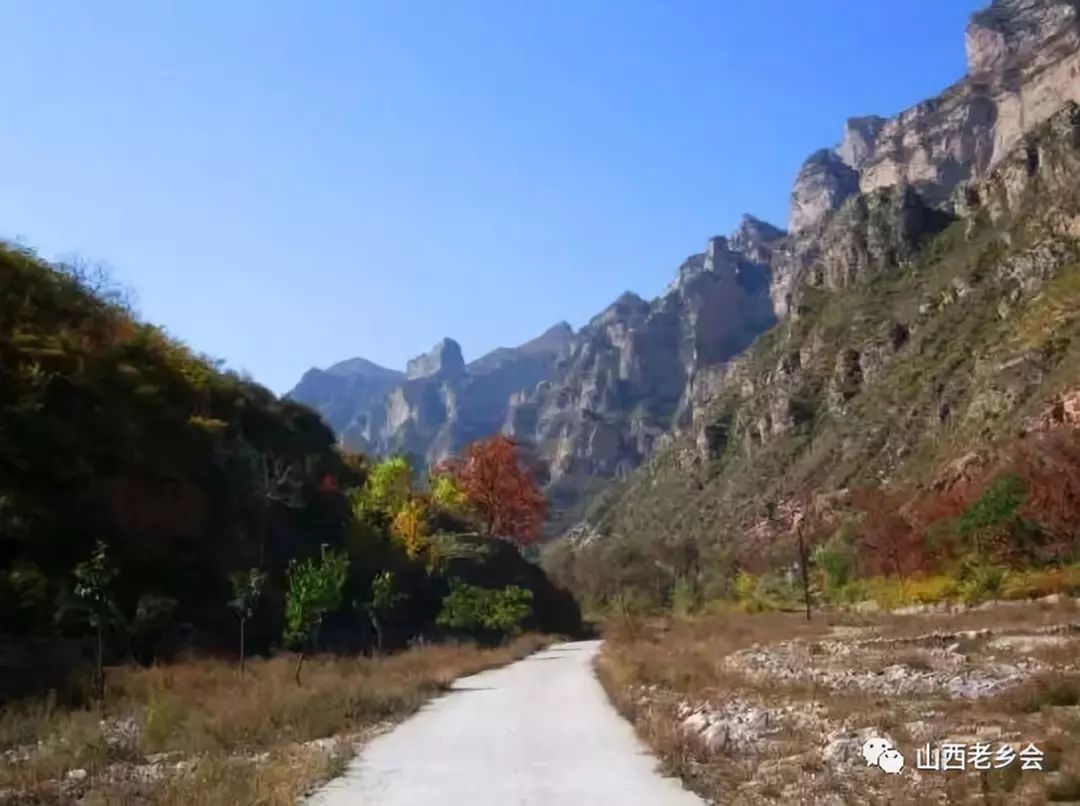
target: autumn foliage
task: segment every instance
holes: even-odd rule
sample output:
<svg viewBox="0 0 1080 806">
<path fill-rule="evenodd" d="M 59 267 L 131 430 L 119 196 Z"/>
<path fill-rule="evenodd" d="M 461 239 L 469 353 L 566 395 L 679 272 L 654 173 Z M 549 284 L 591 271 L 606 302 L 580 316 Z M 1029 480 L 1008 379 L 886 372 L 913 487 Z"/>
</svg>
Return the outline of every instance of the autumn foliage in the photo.
<svg viewBox="0 0 1080 806">
<path fill-rule="evenodd" d="M 531 545 L 538 537 L 546 512 L 546 504 L 535 478 L 521 460 L 517 446 L 513 440 L 502 435 L 470 443 L 461 459 L 444 463 L 439 471 L 453 477 L 485 534 L 489 536 L 506 538 L 521 546 Z"/>
<path fill-rule="evenodd" d="M 858 534 L 853 544 L 859 575 L 912 574 L 949 566 L 970 554 L 1014 566 L 1071 561 L 1080 549 L 1080 431 L 1068 427 L 1028 435 L 1002 448 L 996 460 L 979 471 L 927 489 L 903 488 L 892 490 L 865 488 L 851 492 L 851 505 L 860 516 Z"/>
<path fill-rule="evenodd" d="M 392 521 L 391 530 L 393 534 L 402 544 L 409 558 L 415 558 L 424 552 L 427 545 L 427 505 L 423 499 L 415 497 L 407 501 L 398 512 Z"/>
</svg>

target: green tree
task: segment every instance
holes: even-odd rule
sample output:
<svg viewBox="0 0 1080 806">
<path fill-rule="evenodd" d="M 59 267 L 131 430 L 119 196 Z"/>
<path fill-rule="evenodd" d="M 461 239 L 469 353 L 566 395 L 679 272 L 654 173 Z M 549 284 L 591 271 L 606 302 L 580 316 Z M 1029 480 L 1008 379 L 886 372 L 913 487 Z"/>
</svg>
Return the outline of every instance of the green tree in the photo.
<svg viewBox="0 0 1080 806">
<path fill-rule="evenodd" d="M 837 598 L 842 590 L 855 578 L 855 556 L 847 531 L 842 528 L 832 535 L 826 543 L 818 547 L 814 554 L 814 563 L 820 571 L 826 596 L 831 600 Z"/>
<path fill-rule="evenodd" d="M 298 647 L 299 656 L 295 674 L 296 684 L 300 685 L 300 676 L 306 652 L 315 645 L 319 628 L 326 614 L 337 609 L 341 603 L 343 587 L 347 576 L 349 561 L 345 554 L 325 551 L 319 562 L 310 559 L 290 561 L 288 572 L 289 588 L 286 599 L 286 641 Z"/>
<path fill-rule="evenodd" d="M 442 608 L 437 618 L 437 624 L 451 629 L 472 633 L 509 635 L 519 632 L 524 622 L 532 613 L 533 591 L 510 585 L 498 590 L 470 585 L 455 579 L 451 581 L 451 593 L 444 598 Z"/>
<path fill-rule="evenodd" d="M 381 652 L 383 648 L 383 628 L 389 616 L 395 608 L 407 599 L 407 594 L 394 590 L 395 580 L 393 571 L 385 570 L 376 574 L 371 583 L 371 602 L 367 609 L 372 626 L 376 633 L 377 649 Z"/>
<path fill-rule="evenodd" d="M 74 594 L 86 611 L 88 624 L 96 631 L 96 663 L 95 692 L 99 699 L 104 697 L 105 682 L 104 671 L 104 635 L 107 628 L 121 619 L 114 597 L 112 586 L 118 571 L 109 561 L 107 547 L 104 542 L 98 540 L 89 559 L 76 565 L 74 572 L 75 581 Z"/>
<path fill-rule="evenodd" d="M 412 489 L 411 469 L 406 459 L 400 455 L 382 461 L 371 468 L 363 490 L 363 500 L 369 506 L 382 510 L 391 516 L 397 513 L 408 500 Z"/>
<path fill-rule="evenodd" d="M 1023 531 L 1018 514 L 1026 499 L 1027 491 L 1023 479 L 1014 474 L 1005 474 L 994 479 L 982 493 L 960 516 L 957 522 L 959 534 L 971 540 L 974 551 L 979 557 L 984 557 L 995 543 L 998 548 L 1007 551 L 1013 548 L 1012 544 L 1017 532 Z"/>
<path fill-rule="evenodd" d="M 255 609 L 261 596 L 266 576 L 264 572 L 255 568 L 251 568 L 245 571 L 232 574 L 230 580 L 233 596 L 228 605 L 238 617 L 239 623 L 239 660 L 241 677 L 245 671 L 245 630 L 246 622 L 254 616 Z"/>
<path fill-rule="evenodd" d="M 462 515 L 467 511 L 468 499 L 452 474 L 444 472 L 433 475 L 431 483 L 431 498 L 436 507 L 455 515 Z"/>
</svg>

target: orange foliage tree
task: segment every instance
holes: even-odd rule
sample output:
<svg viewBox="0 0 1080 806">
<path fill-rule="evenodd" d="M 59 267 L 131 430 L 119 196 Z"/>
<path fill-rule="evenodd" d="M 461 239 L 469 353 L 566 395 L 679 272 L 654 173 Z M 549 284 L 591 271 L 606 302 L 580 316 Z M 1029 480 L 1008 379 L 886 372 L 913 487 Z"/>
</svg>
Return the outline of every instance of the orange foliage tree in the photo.
<svg viewBox="0 0 1080 806">
<path fill-rule="evenodd" d="M 538 537 L 546 512 L 546 504 L 535 478 L 521 460 L 516 442 L 504 436 L 497 436 L 474 442 L 468 445 L 462 458 L 445 463 L 439 471 L 452 475 L 468 503 L 468 507 L 476 516 L 485 535 L 506 538 L 523 547 L 532 544 Z"/>
</svg>

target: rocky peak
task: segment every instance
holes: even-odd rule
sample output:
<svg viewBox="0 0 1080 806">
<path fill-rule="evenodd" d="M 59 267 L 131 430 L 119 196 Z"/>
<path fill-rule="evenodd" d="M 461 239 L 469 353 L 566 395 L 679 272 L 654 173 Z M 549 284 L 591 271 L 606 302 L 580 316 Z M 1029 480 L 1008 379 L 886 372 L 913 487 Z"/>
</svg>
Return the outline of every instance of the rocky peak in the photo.
<svg viewBox="0 0 1080 806">
<path fill-rule="evenodd" d="M 517 348 L 518 352 L 529 354 L 536 353 L 562 353 L 567 349 L 574 335 L 573 329 L 567 322 L 563 321 L 553 326 L 537 337 Z"/>
<path fill-rule="evenodd" d="M 634 321 L 642 319 L 648 315 L 650 306 L 648 302 L 633 292 L 627 291 L 622 294 L 610 305 L 590 322 L 590 325 L 597 324 L 605 324 L 610 322 L 628 320 Z"/>
<path fill-rule="evenodd" d="M 750 260 L 759 263 L 769 263 L 776 243 L 785 237 L 787 233 L 783 230 L 769 223 L 748 214 L 744 214 L 738 226 L 728 240 L 731 248 L 735 251 L 740 253 Z"/>
<path fill-rule="evenodd" d="M 859 191 L 859 174 L 833 151 L 824 148 L 811 155 L 805 162 L 799 172 L 791 196 L 790 221 L 789 229 L 794 233 L 799 233 L 812 228 L 819 223 L 832 211 L 838 208 L 842 202 Z"/>
<path fill-rule="evenodd" d="M 372 379 L 382 379 L 396 381 L 402 379 L 402 373 L 398 371 L 389 369 L 381 366 L 361 357 L 355 357 L 334 364 L 323 370 L 328 374 L 340 377 L 362 377 Z"/>
<path fill-rule="evenodd" d="M 429 351 L 408 361 L 406 375 L 409 380 L 434 376 L 445 378 L 458 377 L 464 374 L 465 364 L 460 346 L 454 339 L 444 338 Z"/>
<path fill-rule="evenodd" d="M 848 165 L 857 170 L 874 154 L 876 141 L 887 121 L 886 119 L 875 115 L 847 119 L 845 126 L 844 138 L 837 150 L 837 155 Z"/>
<path fill-rule="evenodd" d="M 1080 100 L 1080 0 L 995 0 L 988 8 L 973 15 L 966 32 L 968 75 L 939 94 L 886 119 L 872 115 L 848 119 L 842 143 L 834 150 L 821 150 L 810 157 L 799 172 L 792 195 L 790 230 L 803 242 L 818 231 L 821 222 L 857 192 L 865 193 L 900 185 L 909 185 L 930 205 L 947 207 L 957 186 L 985 175 L 1029 132 L 1068 103 Z M 786 283 L 788 276 L 774 266 L 774 282 Z M 774 292 L 774 299 L 783 298 L 785 288 Z"/>
<path fill-rule="evenodd" d="M 707 272 L 715 272 L 724 276 L 733 278 L 737 272 L 740 256 L 732 250 L 727 237 L 717 236 L 710 239 L 707 244 L 702 265 L 702 269 Z"/>
</svg>

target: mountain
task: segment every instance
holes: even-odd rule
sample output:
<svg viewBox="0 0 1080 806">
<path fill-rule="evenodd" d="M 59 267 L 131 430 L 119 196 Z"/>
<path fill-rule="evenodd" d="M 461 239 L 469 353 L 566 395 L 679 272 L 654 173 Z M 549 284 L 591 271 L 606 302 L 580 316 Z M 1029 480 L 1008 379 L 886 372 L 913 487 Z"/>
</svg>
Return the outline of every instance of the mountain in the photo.
<svg viewBox="0 0 1080 806">
<path fill-rule="evenodd" d="M 506 431 L 517 439 L 536 444 L 549 465 L 549 493 L 557 517 L 571 517 L 580 502 L 613 478 L 624 477 L 650 455 L 656 444 L 686 408 L 691 381 L 701 368 L 722 362 L 743 350 L 775 321 L 769 297 L 769 267 L 762 261 L 783 232 L 748 216 L 731 238 L 713 237 L 703 253 L 692 255 L 680 266 L 676 278 L 663 295 L 650 302 L 628 292 L 595 317 L 574 338 L 565 359 L 557 363 L 549 379 L 513 399 Z"/>
<path fill-rule="evenodd" d="M 732 236 L 711 238 L 704 251 L 684 261 L 666 292 L 651 302 L 627 292 L 575 333 L 561 324 L 527 346 L 498 350 L 464 367 L 457 344 L 447 339 L 429 355 L 411 361 L 406 378 L 312 384 L 313 369 L 290 395 L 322 411 L 347 445 L 376 453 L 401 451 L 435 462 L 473 439 L 501 431 L 533 445 L 548 467 L 555 529 L 567 525 L 613 479 L 625 479 L 667 441 L 690 428 L 711 400 L 729 393 L 735 358 L 767 330 L 771 340 L 801 317 L 795 307 L 812 293 L 842 292 L 890 266 L 908 265 L 921 254 L 926 241 L 956 214 L 956 193 L 1006 161 L 1035 129 L 1070 102 L 1080 100 L 1080 35 L 1076 0 L 999 0 L 973 17 L 966 34 L 968 73 L 939 95 L 888 118 L 870 115 L 848 119 L 839 145 L 812 153 L 799 172 L 792 190 L 788 232 L 747 215 Z M 775 428 L 785 428 L 811 415 L 796 410 L 765 412 Z"/>
<path fill-rule="evenodd" d="M 384 368 L 362 358 L 354 358 L 339 362 L 323 370 L 313 368 L 307 371 L 290 394 L 292 398 L 305 403 L 318 410 L 329 425 L 338 433 L 346 429 L 355 417 L 358 409 L 369 407 L 381 399 L 398 383 L 405 377 L 402 373 Z"/>
<path fill-rule="evenodd" d="M 849 119 L 841 145 L 812 154 L 798 174 L 791 198 L 790 235 L 771 237 L 759 257 L 778 323 L 737 356 L 701 363 L 691 375 L 685 408 L 646 464 L 593 501 L 589 514 L 551 558 L 586 596 L 602 598 L 628 585 L 649 596 L 668 595 L 676 581 L 714 592 L 730 589 L 736 568 L 759 558 L 807 512 L 828 511 L 857 487 L 907 488 L 930 496 L 995 465 L 1019 446 L 1073 438 L 1080 387 L 1080 3 L 1049 0 L 999 0 L 974 16 L 967 30 L 968 74 L 944 92 L 891 118 L 866 117 Z"/>
<path fill-rule="evenodd" d="M 568 324 L 559 323 L 532 340 L 514 348 L 500 348 L 466 365 L 458 342 L 445 338 L 426 353 L 409 360 L 405 373 L 388 370 L 360 358 L 343 361 L 325 370 L 310 369 L 288 396 L 316 409 L 326 418 L 347 447 L 380 455 L 400 453 L 416 457 L 425 463 L 436 463 L 475 439 L 498 433 L 506 422 L 512 396 L 532 388 L 549 376 L 556 361 L 565 353 L 574 333 Z"/>
<path fill-rule="evenodd" d="M 362 368 L 356 375 L 310 369 L 289 396 L 320 411 L 348 447 L 376 454 L 405 453 L 431 464 L 460 450 L 467 442 L 501 432 L 533 447 L 545 466 L 556 527 L 579 514 L 580 505 L 614 478 L 625 476 L 650 455 L 656 443 L 688 410 L 692 380 L 700 369 L 722 362 L 741 351 L 774 323 L 768 261 L 786 233 L 767 223 L 746 215 L 731 237 L 714 237 L 702 252 L 686 258 L 666 292 L 650 303 L 628 291 L 576 333 L 564 322 L 517 348 L 500 348 L 466 365 L 457 342 L 446 338 L 426 354 L 410 360 L 404 377 L 357 358 L 334 366 Z"/>
</svg>

